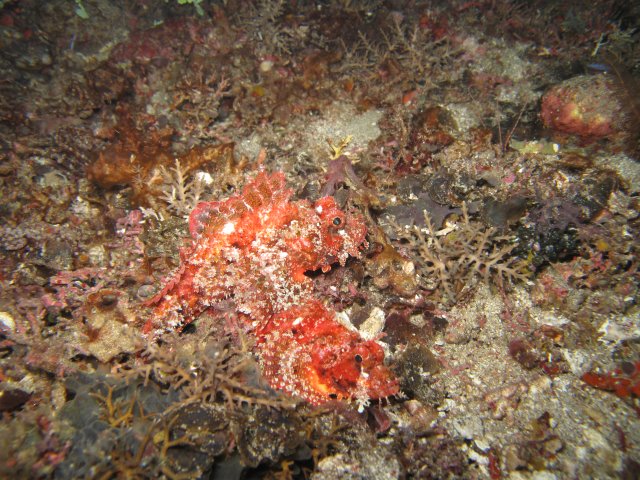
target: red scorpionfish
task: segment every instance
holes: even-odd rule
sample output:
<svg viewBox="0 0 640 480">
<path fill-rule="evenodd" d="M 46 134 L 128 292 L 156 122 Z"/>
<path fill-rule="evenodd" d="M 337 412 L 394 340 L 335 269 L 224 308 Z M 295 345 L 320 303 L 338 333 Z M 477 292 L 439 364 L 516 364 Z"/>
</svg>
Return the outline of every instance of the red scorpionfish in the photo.
<svg viewBox="0 0 640 480">
<path fill-rule="evenodd" d="M 181 264 L 175 275 L 149 303 L 155 305 L 155 312 L 143 329 L 145 333 L 184 326 L 198 317 L 204 310 L 224 301 L 233 300 L 237 312 L 246 320 L 256 336 L 256 351 L 265 377 L 272 387 L 303 398 L 313 404 L 320 404 L 331 399 L 354 399 L 360 402 L 392 396 L 398 392 L 397 380 L 383 363 L 385 354 L 378 342 L 363 339 L 357 331 L 339 322 L 335 314 L 312 295 L 312 282 L 304 272 L 320 269 L 326 273 L 336 261 L 343 267 L 349 255 L 359 258 L 361 248 L 365 243 L 366 228 L 362 216 L 343 213 L 332 197 L 324 197 L 312 204 L 305 200 L 291 201 L 292 190 L 286 188 L 284 174 L 260 172 L 239 194 L 222 201 L 202 202 L 190 213 L 189 228 L 194 241 L 181 253 Z"/>
</svg>

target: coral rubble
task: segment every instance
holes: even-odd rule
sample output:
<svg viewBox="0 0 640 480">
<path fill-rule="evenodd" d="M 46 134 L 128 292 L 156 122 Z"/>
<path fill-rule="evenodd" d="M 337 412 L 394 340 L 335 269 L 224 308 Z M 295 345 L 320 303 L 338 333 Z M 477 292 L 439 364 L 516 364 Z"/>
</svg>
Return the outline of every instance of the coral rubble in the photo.
<svg viewBox="0 0 640 480">
<path fill-rule="evenodd" d="M 639 323 L 640 153 L 640 6 L 624 0 L 439 1 L 129 0 L 0 0 L 0 478 L 263 478 L 267 479 L 534 478 L 636 478 L 640 467 L 640 330 Z"/>
</svg>

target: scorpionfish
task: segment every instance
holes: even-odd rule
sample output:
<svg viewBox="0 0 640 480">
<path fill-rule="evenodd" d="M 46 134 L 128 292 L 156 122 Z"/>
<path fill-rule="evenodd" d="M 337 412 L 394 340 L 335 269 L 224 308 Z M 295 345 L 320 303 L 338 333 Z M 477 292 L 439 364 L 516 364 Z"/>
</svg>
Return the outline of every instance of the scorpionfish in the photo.
<svg viewBox="0 0 640 480">
<path fill-rule="evenodd" d="M 155 306 L 154 312 L 144 328 L 145 333 L 184 326 L 194 320 L 205 310 L 232 301 L 236 311 L 256 337 L 255 348 L 264 376 L 271 387 L 305 399 L 313 404 L 320 404 L 331 399 L 354 399 L 360 402 L 392 396 L 398 392 L 398 382 L 384 363 L 384 351 L 376 341 L 363 339 L 356 330 L 340 322 L 338 316 L 313 295 L 313 282 L 304 272 L 319 270 L 326 273 L 335 262 L 343 266 L 349 256 L 359 257 L 365 244 L 366 227 L 362 216 L 344 213 L 330 195 L 311 203 L 306 200 L 291 201 L 293 190 L 286 188 L 284 174 L 260 172 L 240 193 L 222 201 L 202 202 L 189 215 L 189 229 L 193 240 L 190 246 L 182 250 L 180 267 L 163 289 L 147 303 Z"/>
</svg>

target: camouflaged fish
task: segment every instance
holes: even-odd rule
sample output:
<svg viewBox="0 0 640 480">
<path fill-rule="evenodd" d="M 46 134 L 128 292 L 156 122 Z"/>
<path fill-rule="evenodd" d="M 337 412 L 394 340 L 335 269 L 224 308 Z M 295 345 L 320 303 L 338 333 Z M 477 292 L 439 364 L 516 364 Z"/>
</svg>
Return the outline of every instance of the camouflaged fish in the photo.
<svg viewBox="0 0 640 480">
<path fill-rule="evenodd" d="M 335 314 L 313 296 L 313 283 L 304 273 L 315 270 L 327 272 L 335 262 L 343 266 L 349 256 L 359 257 L 365 242 L 366 229 L 363 218 L 355 214 L 347 214 L 339 209 L 333 197 L 323 197 L 312 204 L 306 200 L 291 201 L 292 190 L 286 188 L 284 174 L 260 172 L 239 194 L 222 201 L 200 203 L 191 214 L 188 222 L 193 244 L 181 251 L 181 265 L 173 277 L 148 304 L 155 305 L 154 313 L 143 329 L 148 334 L 183 326 L 195 320 L 204 310 L 231 299 L 239 316 L 247 321 L 256 338 L 256 352 L 260 359 L 264 376 L 273 388 L 279 389 L 317 404 L 333 399 L 356 399 L 361 402 L 391 396 L 398 392 L 397 382 L 384 363 L 384 354 L 378 342 L 361 338 L 358 332 L 340 323 Z"/>
</svg>

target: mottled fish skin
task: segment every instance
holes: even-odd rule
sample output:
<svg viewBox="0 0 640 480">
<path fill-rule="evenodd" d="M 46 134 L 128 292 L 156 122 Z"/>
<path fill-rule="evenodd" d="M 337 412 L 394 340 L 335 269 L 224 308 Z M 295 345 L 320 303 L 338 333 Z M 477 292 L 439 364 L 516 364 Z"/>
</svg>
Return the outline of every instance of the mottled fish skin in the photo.
<svg viewBox="0 0 640 480">
<path fill-rule="evenodd" d="M 305 200 L 291 201 L 292 190 L 287 188 L 283 174 L 260 172 L 239 194 L 222 201 L 200 203 L 189 216 L 189 228 L 193 241 L 181 254 L 181 266 L 164 287 L 147 305 L 154 305 L 154 313 L 143 328 L 144 334 L 155 335 L 164 330 L 179 328 L 193 321 L 206 309 L 231 299 L 239 316 L 245 319 L 256 336 L 256 352 L 260 359 L 264 376 L 272 387 L 318 404 L 334 399 L 354 399 L 361 402 L 391 396 L 398 392 L 397 382 L 384 364 L 384 354 L 378 342 L 362 339 L 357 331 L 349 329 L 338 321 L 335 314 L 314 297 L 312 283 L 305 272 L 319 269 L 326 273 L 335 262 L 344 265 L 349 256 L 359 257 L 366 240 L 366 227 L 361 216 L 340 211 L 333 197 L 323 197 L 312 204 Z"/>
<path fill-rule="evenodd" d="M 161 291 L 146 303 L 156 306 L 154 314 L 144 327 L 144 333 L 151 333 L 155 328 L 168 329 L 186 325 L 194 320 L 207 308 L 233 295 L 234 280 L 241 275 L 243 268 L 240 252 L 250 250 L 250 246 L 267 226 L 271 228 L 282 228 L 290 222 L 297 212 L 295 208 L 287 208 L 292 191 L 285 187 L 284 176 L 280 174 L 268 175 L 262 171 L 254 180 L 245 186 L 241 194 L 233 196 L 224 201 L 202 202 L 190 213 L 189 227 L 193 243 L 181 252 L 181 264 L 178 270 Z M 237 252 L 239 258 L 233 258 Z"/>
<path fill-rule="evenodd" d="M 256 331 L 258 341 L 256 347 L 263 373 L 273 387 L 304 398 L 314 404 L 321 404 L 330 399 L 344 400 L 349 399 L 364 401 L 368 399 L 385 398 L 398 393 L 398 384 L 390 371 L 384 364 L 384 351 L 378 343 L 372 340 L 365 340 L 354 330 L 349 329 L 336 320 L 335 313 L 329 310 L 318 300 L 311 301 L 273 316 Z"/>
</svg>

